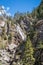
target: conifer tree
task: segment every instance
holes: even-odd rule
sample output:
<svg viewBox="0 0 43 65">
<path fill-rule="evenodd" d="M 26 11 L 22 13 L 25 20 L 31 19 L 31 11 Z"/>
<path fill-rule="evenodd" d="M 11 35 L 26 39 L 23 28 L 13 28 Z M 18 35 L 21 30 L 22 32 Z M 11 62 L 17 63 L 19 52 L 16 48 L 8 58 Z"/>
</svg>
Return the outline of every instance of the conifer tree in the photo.
<svg viewBox="0 0 43 65">
<path fill-rule="evenodd" d="M 24 50 L 23 61 L 23 65 L 33 65 L 35 60 L 33 56 L 33 51 L 34 53 L 31 41 L 29 37 L 28 36 L 27 43 L 26 41 Z"/>
</svg>

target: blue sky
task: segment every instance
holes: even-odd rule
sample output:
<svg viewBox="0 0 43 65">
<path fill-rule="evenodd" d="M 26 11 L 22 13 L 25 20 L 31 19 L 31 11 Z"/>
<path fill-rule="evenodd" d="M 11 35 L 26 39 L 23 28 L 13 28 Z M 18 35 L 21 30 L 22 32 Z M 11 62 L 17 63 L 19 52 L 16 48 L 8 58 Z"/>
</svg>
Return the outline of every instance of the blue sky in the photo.
<svg viewBox="0 0 43 65">
<path fill-rule="evenodd" d="M 9 8 L 9 12 L 10 12 L 12 16 L 18 11 L 22 13 L 22 12 L 26 12 L 29 11 L 30 12 L 36 7 L 40 4 L 41 0 L 0 0 L 0 6 L 4 6 L 5 8 Z"/>
</svg>

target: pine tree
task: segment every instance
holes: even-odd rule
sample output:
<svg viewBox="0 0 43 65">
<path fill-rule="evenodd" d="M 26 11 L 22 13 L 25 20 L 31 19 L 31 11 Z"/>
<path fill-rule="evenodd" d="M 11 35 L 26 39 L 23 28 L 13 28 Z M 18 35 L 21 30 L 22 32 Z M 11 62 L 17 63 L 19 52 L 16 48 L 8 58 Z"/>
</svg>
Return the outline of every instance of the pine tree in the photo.
<svg viewBox="0 0 43 65">
<path fill-rule="evenodd" d="M 27 43 L 26 41 L 24 50 L 23 61 L 23 65 L 33 65 L 35 60 L 33 56 L 33 49 L 31 41 L 29 37 L 28 36 Z"/>
</svg>

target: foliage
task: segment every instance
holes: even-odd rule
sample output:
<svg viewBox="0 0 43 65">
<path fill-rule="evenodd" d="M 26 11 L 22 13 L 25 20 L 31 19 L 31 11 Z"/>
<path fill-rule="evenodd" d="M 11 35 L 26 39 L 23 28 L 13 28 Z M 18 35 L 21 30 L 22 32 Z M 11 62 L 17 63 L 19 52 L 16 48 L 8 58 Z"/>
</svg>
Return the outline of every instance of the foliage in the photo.
<svg viewBox="0 0 43 65">
<path fill-rule="evenodd" d="M 33 62 L 37 62 L 35 60 L 37 59 L 33 57 L 35 56 L 32 54 L 34 54 L 34 50 L 33 47 L 35 43 L 34 43 L 32 47 L 32 44 L 35 37 L 35 41 L 36 40 L 38 33 L 37 35 L 36 27 L 37 29 L 36 24 L 38 20 L 42 20 L 43 18 L 43 0 L 41 0 L 41 2 L 39 6 L 32 11 L 32 13 L 26 12 L 28 13 L 18 13 L 20 12 L 15 13 L 14 18 L 10 17 L 11 16 L 8 17 L 7 15 L 7 18 L 5 13 L 4 12 L 3 17 L 6 17 L 7 21 L 6 20 L 8 31 L 7 29 L 7 33 L 5 31 L 5 27 L 2 28 L 2 37 L 0 39 L 1 40 L 0 44 L 0 48 L 3 48 L 3 50 L 6 46 L 8 41 L 8 43 L 11 43 L 13 35 L 14 36 L 13 32 L 9 33 L 9 27 L 12 27 L 13 28 L 15 22 L 19 24 L 22 22 L 19 22 L 23 20 L 23 23 L 25 18 L 25 22 L 26 21 L 27 21 L 27 17 L 29 21 L 28 22 L 30 21 L 32 22 L 32 25 L 30 25 L 30 30 L 28 33 L 30 32 L 30 33 L 27 38 L 26 42 L 24 44 L 24 52 L 21 53 L 24 53 L 23 56 L 21 63 L 22 64 L 23 62 L 23 65 L 33 65 L 35 63 Z M 41 41 L 38 42 L 37 40 L 36 46 L 39 48 L 43 48 L 43 42 Z M 26 24 L 27 25 L 28 23 L 24 24 L 24 28 Z M 23 29 L 22 27 L 23 25 L 21 27 Z M 8 33 L 8 35 L 6 34 Z M 1 9 L 0 8 L 0 10 L 1 10 Z M 2 19 L 3 19 L 3 18 L 2 17 Z M 23 30 L 23 32 L 24 32 L 24 31 Z M 27 31 L 26 30 L 26 32 L 27 32 Z M 37 43 L 38 43 L 38 44 L 37 45 Z M 35 47 L 35 49 L 36 49 L 36 48 Z M 38 60 L 38 62 L 39 62 L 39 61 Z M 0 64 L 1 65 L 1 62 Z M 28 26 L 29 26 L 29 25 L 28 25 Z"/>
<path fill-rule="evenodd" d="M 33 56 L 33 51 L 34 53 L 31 41 L 29 37 L 28 36 L 27 43 L 26 41 L 24 50 L 23 61 L 23 65 L 33 65 L 35 60 Z"/>
<path fill-rule="evenodd" d="M 42 0 L 40 4 L 37 8 L 33 10 L 32 15 L 34 17 L 38 18 L 39 19 L 43 19 L 43 0 Z"/>
</svg>

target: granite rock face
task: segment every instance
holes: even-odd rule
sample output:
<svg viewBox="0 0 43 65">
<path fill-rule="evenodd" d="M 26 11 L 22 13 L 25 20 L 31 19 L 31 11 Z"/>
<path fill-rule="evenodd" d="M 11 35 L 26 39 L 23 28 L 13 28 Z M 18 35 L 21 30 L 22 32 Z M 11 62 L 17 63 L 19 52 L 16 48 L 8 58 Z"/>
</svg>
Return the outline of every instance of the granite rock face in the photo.
<svg viewBox="0 0 43 65">
<path fill-rule="evenodd" d="M 11 26 L 11 20 L 9 24 L 6 20 L 6 23 L 5 20 L 3 24 L 2 22 L 0 25 L 0 63 L 2 65 L 14 65 L 14 64 L 18 65 L 16 64 L 20 65 L 19 61 L 18 63 L 17 60 L 20 61 L 20 56 L 16 54 L 18 48 L 20 44 L 24 41 L 26 41 L 26 35 L 23 31 L 19 24 L 13 24 L 15 25 Z M 2 24 L 3 26 L 2 28 L 1 26 Z M 3 22 L 2 19 L 1 21 Z M 2 38 L 3 36 L 3 40 Z M 6 24 L 6 25 L 5 26 L 5 24 Z M 2 35 L 2 36 L 1 37 L 1 35 Z"/>
</svg>

